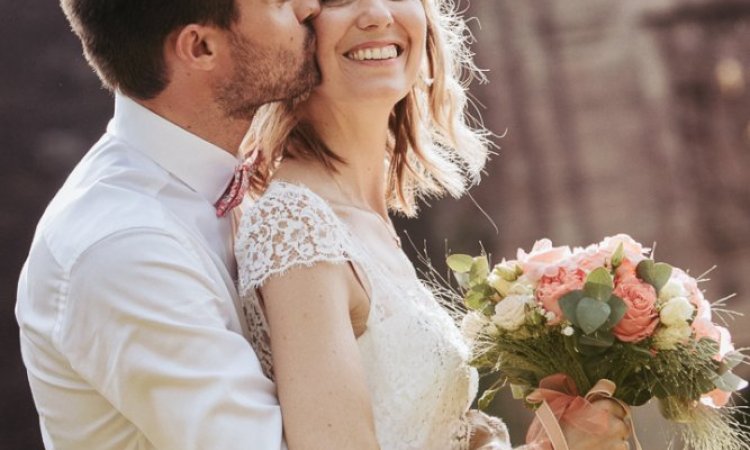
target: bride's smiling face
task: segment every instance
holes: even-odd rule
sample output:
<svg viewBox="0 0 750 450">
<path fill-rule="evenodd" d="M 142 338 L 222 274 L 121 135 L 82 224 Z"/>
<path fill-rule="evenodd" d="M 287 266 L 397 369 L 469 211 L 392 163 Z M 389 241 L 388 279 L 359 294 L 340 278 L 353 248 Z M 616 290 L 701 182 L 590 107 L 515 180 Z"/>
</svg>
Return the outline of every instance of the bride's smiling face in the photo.
<svg viewBox="0 0 750 450">
<path fill-rule="evenodd" d="M 320 13 L 313 22 L 317 39 L 317 58 L 323 81 L 314 91 L 313 95 L 349 102 L 370 100 L 390 102 L 394 105 L 407 94 L 416 81 L 425 52 L 427 23 L 422 0 L 322 0 Z"/>
</svg>

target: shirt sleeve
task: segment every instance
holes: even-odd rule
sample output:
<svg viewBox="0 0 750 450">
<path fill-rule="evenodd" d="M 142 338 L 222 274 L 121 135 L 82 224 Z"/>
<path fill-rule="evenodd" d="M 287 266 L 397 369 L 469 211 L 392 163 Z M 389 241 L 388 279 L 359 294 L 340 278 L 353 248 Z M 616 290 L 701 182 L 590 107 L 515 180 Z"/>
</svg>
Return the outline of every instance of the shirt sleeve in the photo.
<svg viewBox="0 0 750 450">
<path fill-rule="evenodd" d="M 165 231 L 148 229 L 123 231 L 97 243 L 83 254 L 72 269 L 55 335 L 56 344 L 74 369 L 140 430 L 156 448 L 165 450 L 232 449 L 283 449 L 281 415 L 273 383 L 263 376 L 257 357 L 244 337 L 228 328 L 228 314 L 233 305 L 206 274 L 201 257 L 190 245 Z"/>
</svg>

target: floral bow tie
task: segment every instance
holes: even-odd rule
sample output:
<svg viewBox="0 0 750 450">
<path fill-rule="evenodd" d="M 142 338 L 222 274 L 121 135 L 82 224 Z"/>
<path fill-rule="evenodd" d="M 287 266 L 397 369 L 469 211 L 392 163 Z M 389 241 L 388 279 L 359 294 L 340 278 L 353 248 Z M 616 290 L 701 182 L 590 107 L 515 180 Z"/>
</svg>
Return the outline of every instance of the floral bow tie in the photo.
<svg viewBox="0 0 750 450">
<path fill-rule="evenodd" d="M 250 186 L 250 180 L 254 171 L 255 171 L 262 161 L 263 155 L 259 149 L 255 149 L 248 154 L 244 161 L 235 168 L 233 179 L 222 197 L 215 204 L 217 217 L 222 217 L 241 203 Z"/>
</svg>

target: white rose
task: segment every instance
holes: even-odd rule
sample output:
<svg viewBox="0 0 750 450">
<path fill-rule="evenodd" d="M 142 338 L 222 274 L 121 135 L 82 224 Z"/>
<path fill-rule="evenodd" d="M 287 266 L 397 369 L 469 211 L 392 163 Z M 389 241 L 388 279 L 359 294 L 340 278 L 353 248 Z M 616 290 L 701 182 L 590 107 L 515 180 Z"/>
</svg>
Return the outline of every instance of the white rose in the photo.
<svg viewBox="0 0 750 450">
<path fill-rule="evenodd" d="M 507 294 L 507 295 L 516 296 L 534 296 L 534 286 L 527 277 L 523 276 L 513 283 L 512 284 Z"/>
<path fill-rule="evenodd" d="M 659 300 L 662 302 L 666 302 L 676 297 L 687 297 L 688 293 L 683 284 L 674 280 L 670 280 L 669 282 L 664 285 L 659 294 Z"/>
<path fill-rule="evenodd" d="M 654 348 L 661 350 L 674 350 L 677 344 L 687 341 L 690 337 L 693 329 L 686 323 L 682 325 L 659 328 L 654 335 Z"/>
<path fill-rule="evenodd" d="M 566 326 L 568 327 L 563 328 L 561 332 L 563 335 L 568 336 L 568 337 L 573 335 L 575 332 L 574 328 L 570 326 Z"/>
<path fill-rule="evenodd" d="M 485 317 L 476 312 L 470 312 L 463 317 L 460 329 L 464 337 L 470 342 L 475 341 L 479 334 L 485 327 L 488 323 Z"/>
<path fill-rule="evenodd" d="M 515 331 L 525 322 L 526 316 L 526 309 L 527 305 L 534 305 L 534 298 L 529 295 L 510 295 L 498 303 L 495 307 L 495 313 L 492 317 L 492 321 L 501 329 L 509 331 Z"/>
<path fill-rule="evenodd" d="M 687 325 L 687 322 L 693 315 L 695 308 L 686 297 L 674 297 L 663 306 L 660 312 L 660 319 L 662 323 L 668 327 L 682 326 Z"/>
</svg>

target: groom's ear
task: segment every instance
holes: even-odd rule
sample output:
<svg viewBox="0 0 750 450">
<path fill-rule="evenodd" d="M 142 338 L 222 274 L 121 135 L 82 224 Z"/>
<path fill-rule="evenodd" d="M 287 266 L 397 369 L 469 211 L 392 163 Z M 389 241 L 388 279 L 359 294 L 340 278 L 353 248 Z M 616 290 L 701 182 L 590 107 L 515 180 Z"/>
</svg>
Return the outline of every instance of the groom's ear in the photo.
<svg viewBox="0 0 750 450">
<path fill-rule="evenodd" d="M 203 70 L 213 70 L 217 64 L 218 52 L 223 41 L 223 37 L 216 28 L 195 24 L 191 24 L 172 34 L 174 35 L 168 41 L 174 56 L 178 60 L 183 64 L 194 69 Z"/>
</svg>

